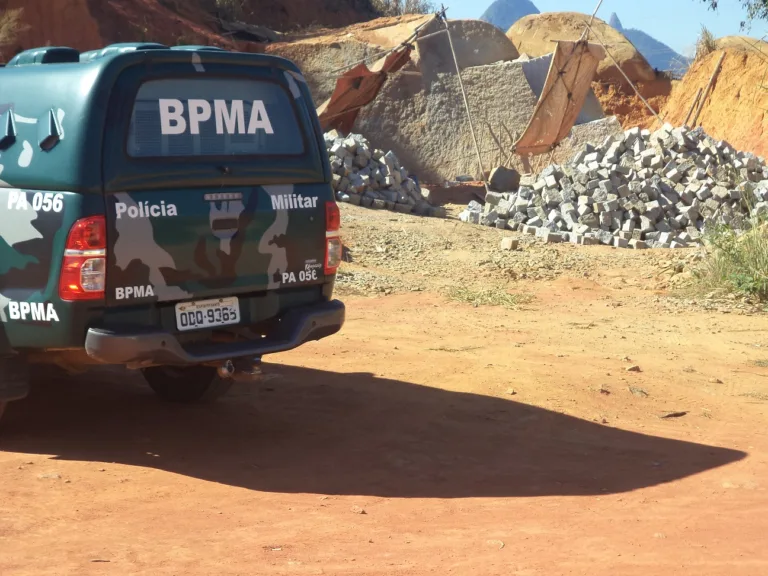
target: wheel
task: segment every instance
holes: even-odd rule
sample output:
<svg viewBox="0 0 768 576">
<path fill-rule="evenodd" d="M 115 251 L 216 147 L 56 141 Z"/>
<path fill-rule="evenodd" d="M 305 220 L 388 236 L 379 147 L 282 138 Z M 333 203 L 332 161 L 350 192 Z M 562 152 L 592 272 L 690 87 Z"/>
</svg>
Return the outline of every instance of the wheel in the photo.
<svg viewBox="0 0 768 576">
<path fill-rule="evenodd" d="M 218 376 L 215 368 L 206 366 L 179 367 L 164 366 L 160 367 L 153 367 L 142 370 L 145 380 L 158 396 L 165 401 L 177 403 L 212 402 L 227 393 L 233 383 L 231 379 L 223 379 Z"/>
<path fill-rule="evenodd" d="M 9 403 L 10 402 L 4 401 L 0 401 L 0 420 L 1 422 L 4 413 Z"/>
</svg>

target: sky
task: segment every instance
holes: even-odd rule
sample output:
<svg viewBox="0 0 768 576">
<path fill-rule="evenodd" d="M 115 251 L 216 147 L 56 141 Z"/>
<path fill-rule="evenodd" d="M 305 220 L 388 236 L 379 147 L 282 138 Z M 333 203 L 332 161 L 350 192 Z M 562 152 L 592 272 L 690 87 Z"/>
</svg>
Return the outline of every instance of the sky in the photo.
<svg viewBox="0 0 768 576">
<path fill-rule="evenodd" d="M 759 38 L 768 33 L 768 22 L 753 23 L 751 31 L 741 32 L 739 26 L 746 13 L 741 4 L 741 0 L 719 0 L 718 12 L 713 12 L 700 0 L 604 0 L 597 16 L 606 21 L 610 18 L 611 13 L 615 12 L 625 28 L 638 28 L 682 54 L 689 55 L 703 24 L 717 37 L 744 34 Z M 441 0 L 449 8 L 448 17 L 453 19 L 472 18 L 479 18 L 493 0 Z M 582 12 L 591 14 L 597 5 L 597 0 L 531 0 L 541 12 L 566 11 Z"/>
</svg>

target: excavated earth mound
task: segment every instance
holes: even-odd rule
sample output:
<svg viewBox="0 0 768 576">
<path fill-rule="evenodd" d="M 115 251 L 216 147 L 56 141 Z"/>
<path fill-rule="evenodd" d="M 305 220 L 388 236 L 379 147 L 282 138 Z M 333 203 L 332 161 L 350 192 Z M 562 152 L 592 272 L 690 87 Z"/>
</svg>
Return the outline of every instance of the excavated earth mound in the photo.
<svg viewBox="0 0 768 576">
<path fill-rule="evenodd" d="M 719 38 L 716 42 L 716 47 L 718 50 L 729 49 L 733 49 L 747 51 L 753 51 L 756 49 L 761 51 L 765 54 L 768 54 L 768 42 L 746 36 L 736 35 Z"/>
<path fill-rule="evenodd" d="M 768 89 L 766 85 L 768 65 L 764 55 L 755 50 L 726 49 L 722 68 L 699 116 L 698 123 L 711 136 L 728 142 L 737 149 L 749 151 L 761 155 L 768 155 Z M 665 120 L 675 125 L 682 125 L 700 87 L 704 90 L 723 51 L 718 50 L 694 63 L 684 78 L 675 88 L 664 110 Z"/>
<path fill-rule="evenodd" d="M 654 115 L 649 111 L 640 98 L 632 89 L 608 83 L 594 82 L 592 87 L 606 115 L 615 115 L 625 129 L 636 127 L 656 129 L 661 126 Z M 663 111 L 670 96 L 675 82 L 660 78 L 654 82 L 640 83 L 636 85 L 641 94 L 657 114 Z"/>
<path fill-rule="evenodd" d="M 427 35 L 439 30 L 443 24 L 429 22 L 431 16 L 411 16 L 384 18 L 336 30 L 324 30 L 317 34 L 290 42 L 276 43 L 266 47 L 266 52 L 279 55 L 292 60 L 298 64 L 306 77 L 316 103 L 321 104 L 332 95 L 340 68 L 355 64 L 366 58 L 376 56 L 408 39 L 417 27 L 426 23 L 421 35 Z M 518 54 L 513 44 L 500 30 L 485 22 L 473 20 L 456 20 L 449 23 L 460 69 L 516 59 Z M 446 35 L 437 35 L 418 41 L 414 59 L 421 61 L 420 68 L 436 73 L 453 71 L 454 65 Z"/>
<path fill-rule="evenodd" d="M 409 37 L 418 26 L 429 18 L 418 15 L 410 15 L 396 18 L 382 18 L 340 29 L 323 29 L 304 37 L 287 38 L 289 41 L 270 44 L 265 47 L 265 52 L 283 57 L 293 61 L 300 67 L 307 80 L 316 105 L 320 105 L 332 95 L 340 69 L 360 62 L 367 58 L 374 58 L 381 52 L 394 47 Z"/>
<path fill-rule="evenodd" d="M 590 17 L 588 15 L 572 12 L 552 12 L 526 16 L 515 23 L 509 30 L 507 34 L 521 54 L 532 56 L 541 56 L 554 50 L 554 40 L 563 40 L 574 41 L 580 38 Z M 656 79 L 655 72 L 645 59 L 623 35 L 603 21 L 595 18 L 592 28 L 599 38 L 607 45 L 610 52 L 632 82 L 650 82 Z M 598 67 L 597 76 L 599 80 L 624 85 L 626 81 L 611 60 L 607 57 Z"/>
<path fill-rule="evenodd" d="M 0 0 L 0 9 L 24 8 L 24 21 L 30 28 L 1 54 L 5 60 L 20 50 L 49 45 L 64 45 L 83 51 L 97 48 L 116 42 L 154 41 L 170 45 L 183 44 L 202 44 L 246 51 L 261 51 L 260 45 L 249 42 L 242 42 L 222 34 L 216 22 L 216 14 L 226 19 L 230 14 L 218 9 L 215 0 Z M 250 24 L 257 24 L 281 31 L 295 31 L 312 26 L 344 26 L 374 18 L 370 2 L 358 0 L 238 0 L 229 4 L 243 6 L 238 18 Z"/>
</svg>

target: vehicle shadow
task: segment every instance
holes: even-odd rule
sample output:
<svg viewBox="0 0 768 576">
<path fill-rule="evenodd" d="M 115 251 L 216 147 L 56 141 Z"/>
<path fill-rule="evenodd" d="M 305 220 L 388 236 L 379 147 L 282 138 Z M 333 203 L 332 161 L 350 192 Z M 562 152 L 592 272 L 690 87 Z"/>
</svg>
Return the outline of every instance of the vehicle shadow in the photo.
<svg viewBox="0 0 768 576">
<path fill-rule="evenodd" d="M 10 407 L 0 440 L 0 449 L 19 453 L 55 455 L 57 459 L 114 463 L 153 468 L 247 489 L 272 492 L 436 498 L 589 495 L 625 492 L 673 481 L 745 458 L 744 452 L 624 431 L 505 399 L 448 391 L 361 373 L 343 374 L 302 368 L 269 365 L 273 378 L 258 385 L 238 385 L 227 398 L 211 406 L 176 406 L 160 403 L 140 379 L 112 373 L 94 375 L 71 382 L 38 382 L 29 398 Z"/>
</svg>

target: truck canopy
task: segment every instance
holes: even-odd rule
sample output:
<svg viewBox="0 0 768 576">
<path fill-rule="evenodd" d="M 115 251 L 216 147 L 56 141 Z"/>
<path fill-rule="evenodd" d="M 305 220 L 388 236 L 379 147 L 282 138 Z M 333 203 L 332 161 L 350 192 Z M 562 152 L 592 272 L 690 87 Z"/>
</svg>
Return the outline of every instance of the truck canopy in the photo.
<svg viewBox="0 0 768 576">
<path fill-rule="evenodd" d="M 191 46 L 167 47 L 159 44 L 119 44 L 81 54 L 71 48 L 49 47 L 22 52 L 0 70 L 0 178 L 5 186 L 43 190 L 94 193 L 168 187 L 198 187 L 250 185 L 257 180 L 260 185 L 327 183 L 330 179 L 322 136 L 309 89 L 298 68 L 288 60 L 270 55 L 235 53 L 209 47 Z M 160 114 L 147 103 L 161 101 Z"/>
</svg>

